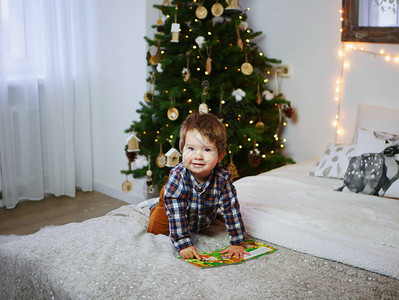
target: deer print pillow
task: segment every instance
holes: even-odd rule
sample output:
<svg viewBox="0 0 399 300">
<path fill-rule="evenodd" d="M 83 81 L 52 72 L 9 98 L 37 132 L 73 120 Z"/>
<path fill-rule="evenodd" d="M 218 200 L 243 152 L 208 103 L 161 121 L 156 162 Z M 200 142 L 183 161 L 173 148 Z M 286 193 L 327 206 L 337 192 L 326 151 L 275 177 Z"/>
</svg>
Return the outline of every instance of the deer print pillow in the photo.
<svg viewBox="0 0 399 300">
<path fill-rule="evenodd" d="M 399 135 L 375 131 L 367 131 L 360 129 L 358 132 L 358 143 L 354 152 L 355 156 L 351 158 L 344 177 L 344 185 L 337 190 L 344 191 L 350 191 L 358 193 L 388 197 L 399 198 Z"/>
<path fill-rule="evenodd" d="M 354 145 L 348 145 L 342 144 L 334 145 L 330 144 L 332 145 L 328 145 L 322 157 L 314 167 L 308 174 L 310 176 L 324 177 L 333 178 L 343 179 L 345 173 L 355 147 Z"/>
</svg>

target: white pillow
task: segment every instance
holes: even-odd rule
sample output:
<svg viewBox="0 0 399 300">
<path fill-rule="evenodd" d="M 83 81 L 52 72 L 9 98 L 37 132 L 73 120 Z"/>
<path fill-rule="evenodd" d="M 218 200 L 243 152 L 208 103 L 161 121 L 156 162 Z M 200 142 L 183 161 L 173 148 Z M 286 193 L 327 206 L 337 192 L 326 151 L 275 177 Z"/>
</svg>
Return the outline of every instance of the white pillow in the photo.
<svg viewBox="0 0 399 300">
<path fill-rule="evenodd" d="M 355 147 L 354 145 L 349 145 L 341 144 L 335 145 L 329 144 L 326 149 L 322 157 L 314 167 L 308 174 L 310 176 L 324 177 L 333 178 L 343 179 L 350 160 L 352 156 L 352 152 L 354 151 Z"/>
<path fill-rule="evenodd" d="M 368 104 L 359 102 L 357 108 L 357 116 L 353 141 L 356 142 L 357 140 L 357 133 L 360 128 L 375 131 L 380 131 L 387 132 L 395 134 L 399 134 L 399 108 L 385 107 Z"/>
</svg>

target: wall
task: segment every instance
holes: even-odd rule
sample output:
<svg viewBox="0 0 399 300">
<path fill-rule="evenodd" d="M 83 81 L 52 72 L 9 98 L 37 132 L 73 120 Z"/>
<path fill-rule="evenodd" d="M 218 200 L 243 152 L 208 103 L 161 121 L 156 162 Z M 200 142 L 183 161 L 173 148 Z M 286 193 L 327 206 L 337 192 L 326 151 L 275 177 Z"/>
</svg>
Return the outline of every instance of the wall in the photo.
<svg viewBox="0 0 399 300">
<path fill-rule="evenodd" d="M 335 83 L 340 73 L 340 60 L 337 53 L 341 46 L 339 12 L 342 0 L 278 0 L 239 0 L 241 7 L 252 7 L 248 14 L 248 22 L 254 30 L 264 32 L 257 41 L 266 55 L 283 60 L 283 64 L 293 64 L 293 78 L 280 80 L 281 90 L 291 102 L 297 113 L 297 121 L 289 120 L 283 136 L 287 139 L 285 152 L 298 162 L 322 154 L 327 144 L 335 141 L 335 129 L 330 125 L 336 114 Z M 137 202 L 142 193 L 144 180 L 133 180 L 134 191 L 128 194 L 122 193 L 120 187 L 124 179 L 119 170 L 125 168 L 127 161 L 123 152 L 126 136 L 123 131 L 127 128 L 132 120 L 139 118 L 135 112 L 144 93 L 148 88 L 146 81 L 147 73 L 145 60 L 146 46 L 143 35 L 152 36 L 152 26 L 159 17 L 158 10 L 152 8 L 152 4 L 161 4 L 160 0 L 143 1 L 139 0 L 86 0 L 88 11 L 88 32 L 89 40 L 91 88 L 93 119 L 94 186 L 96 190 L 130 202 Z M 398 78 L 399 64 L 387 64 L 382 58 L 355 52 L 346 54 L 352 62 L 352 67 L 344 72 L 344 79 L 342 103 L 342 123 L 346 129 L 340 141 L 351 141 L 357 102 L 379 103 L 390 106 L 398 106 L 399 86 L 393 78 Z M 383 46 L 386 52 L 399 54 L 399 45 L 364 44 L 370 51 L 379 51 Z"/>
<path fill-rule="evenodd" d="M 92 131 L 93 153 L 93 171 L 94 189 L 98 191 L 131 203 L 136 203 L 142 199 L 144 180 L 133 180 L 130 175 L 129 179 L 133 184 L 133 191 L 126 194 L 122 192 L 121 185 L 126 178 L 119 170 L 127 168 L 127 159 L 124 153 L 124 147 L 128 135 L 124 133 L 134 119 L 138 119 L 136 111 L 145 92 L 146 88 L 145 74 L 146 70 L 146 45 L 143 37 L 146 28 L 145 7 L 145 1 L 137 0 L 119 0 L 115 1 L 103 0 L 86 0 L 88 41 L 89 53 L 90 87 L 92 103 Z"/>
<path fill-rule="evenodd" d="M 334 99 L 335 95 L 336 81 L 339 77 L 341 60 L 338 55 L 338 51 L 341 47 L 340 36 L 340 19 L 341 0 L 324 0 L 320 1 L 308 0 L 282 0 L 278 1 L 268 0 L 261 1 L 251 0 L 240 0 L 241 8 L 251 7 L 248 13 L 248 22 L 253 29 L 262 31 L 265 35 L 257 41 L 265 53 L 270 57 L 282 59 L 284 64 L 293 64 L 293 77 L 281 80 L 281 90 L 291 102 L 297 113 L 297 121 L 289 120 L 284 136 L 287 140 L 285 153 L 294 158 L 297 162 L 321 155 L 328 143 L 334 143 L 335 137 L 335 130 L 331 124 L 335 117 L 337 105 Z M 341 108 L 341 123 L 344 128 L 344 134 L 338 138 L 338 142 L 349 142 L 352 138 L 356 113 L 357 102 L 378 103 L 385 106 L 398 106 L 399 86 L 397 82 L 399 70 L 399 64 L 385 62 L 383 58 L 356 52 L 349 52 L 346 56 L 351 62 L 351 67 L 344 71 L 343 90 Z M 361 45 L 372 52 L 377 52 L 383 47 L 387 53 L 399 54 L 399 45 L 366 44 Z"/>
</svg>

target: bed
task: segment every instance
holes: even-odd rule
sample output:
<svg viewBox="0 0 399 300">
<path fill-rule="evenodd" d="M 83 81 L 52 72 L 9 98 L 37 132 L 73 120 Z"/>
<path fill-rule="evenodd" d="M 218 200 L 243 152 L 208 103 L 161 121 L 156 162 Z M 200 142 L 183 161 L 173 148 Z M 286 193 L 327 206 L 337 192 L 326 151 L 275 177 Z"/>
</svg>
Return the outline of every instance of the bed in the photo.
<svg viewBox="0 0 399 300">
<path fill-rule="evenodd" d="M 357 144 L 329 145 L 321 157 L 292 165 L 288 165 L 256 176 L 243 178 L 235 182 L 244 221 L 249 235 L 276 248 L 276 252 L 240 264 L 206 269 L 201 269 L 179 259 L 168 237 L 147 233 L 149 207 L 156 199 L 151 199 L 137 205 L 126 205 L 102 217 L 60 226 L 47 227 L 32 235 L 3 237 L 0 241 L 0 299 L 240 299 L 244 297 L 251 299 L 318 299 L 322 298 L 339 299 L 375 298 L 399 299 L 399 201 L 395 195 L 398 186 L 393 182 L 387 190 L 377 190 L 377 195 L 366 195 L 367 189 L 355 192 L 351 191 L 347 172 L 355 153 L 358 157 L 365 147 L 373 146 L 375 151 L 387 145 L 373 140 L 374 132 L 358 132 Z M 206 233 L 193 234 L 193 239 L 199 251 L 207 251 L 228 246 L 228 237 L 222 221 L 217 220 Z M 399 132 L 394 128 L 380 128 L 386 132 Z M 367 126 L 358 121 L 359 130 L 364 130 Z M 388 126 L 399 126 L 397 121 Z"/>
</svg>

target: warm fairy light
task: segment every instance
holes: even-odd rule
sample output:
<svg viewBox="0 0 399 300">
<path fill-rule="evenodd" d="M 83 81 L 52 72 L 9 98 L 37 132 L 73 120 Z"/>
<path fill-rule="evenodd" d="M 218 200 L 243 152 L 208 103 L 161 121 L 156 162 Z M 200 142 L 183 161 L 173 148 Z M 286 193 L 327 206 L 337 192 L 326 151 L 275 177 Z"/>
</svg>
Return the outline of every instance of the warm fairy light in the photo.
<svg viewBox="0 0 399 300">
<path fill-rule="evenodd" d="M 168 90 L 165 90 L 166 95 L 168 92 Z"/>
<path fill-rule="evenodd" d="M 388 63 L 391 59 L 391 56 L 387 55 L 386 57 L 385 55 L 385 59 Z"/>
<path fill-rule="evenodd" d="M 230 126 L 226 123 L 225 126 L 226 127 Z"/>
<path fill-rule="evenodd" d="M 385 52 L 385 50 L 383 49 L 382 50 L 381 48 L 380 53 L 382 56 Z"/>
<path fill-rule="evenodd" d="M 273 154 L 276 152 L 273 150 L 272 149 L 270 153 Z"/>
<path fill-rule="evenodd" d="M 284 144 L 280 144 L 280 147 L 283 148 L 284 148 Z"/>
<path fill-rule="evenodd" d="M 198 47 L 195 45 L 193 45 L 193 49 L 196 49 Z"/>
<path fill-rule="evenodd" d="M 286 126 L 287 124 L 288 123 L 284 121 L 283 124 L 283 126 Z"/>
<path fill-rule="evenodd" d="M 205 75 L 209 75 L 209 72 L 207 71 L 205 71 Z"/>
<path fill-rule="evenodd" d="M 249 43 L 251 41 L 248 39 L 246 39 L 246 43 Z"/>
<path fill-rule="evenodd" d="M 255 147 L 259 147 L 259 144 L 257 143 L 255 143 Z"/>
<path fill-rule="evenodd" d="M 266 158 L 266 155 L 264 154 L 263 153 L 262 158 Z"/>
<path fill-rule="evenodd" d="M 158 139 L 153 140 L 156 142 L 158 142 Z"/>
<path fill-rule="evenodd" d="M 223 100 L 222 99 L 221 104 L 225 104 L 225 100 Z"/>
<path fill-rule="evenodd" d="M 239 145 L 239 148 L 242 149 L 244 147 L 241 145 Z"/>
<path fill-rule="evenodd" d="M 188 99 L 187 102 L 190 103 L 192 102 L 192 99 Z"/>
<path fill-rule="evenodd" d="M 240 14 L 239 19 L 242 19 L 242 16 Z"/>
<path fill-rule="evenodd" d="M 346 61 L 348 62 L 344 62 L 344 68 L 348 69 L 349 67 L 350 69 L 350 64 L 351 66 L 350 62 Z"/>
<path fill-rule="evenodd" d="M 251 30 L 249 29 L 247 29 L 247 33 L 251 33 Z"/>
<path fill-rule="evenodd" d="M 162 49 L 161 54 L 164 54 L 166 52 L 163 50 Z"/>
<path fill-rule="evenodd" d="M 264 79 L 264 83 L 267 83 L 269 80 L 270 79 Z"/>
<path fill-rule="evenodd" d="M 246 139 L 248 140 L 249 143 L 251 140 L 251 138 Z"/>
<path fill-rule="evenodd" d="M 213 34 L 209 31 L 208 34 L 209 35 Z"/>
<path fill-rule="evenodd" d="M 143 133 L 145 136 L 146 132 L 146 131 L 144 131 Z"/>
<path fill-rule="evenodd" d="M 200 71 L 200 68 L 198 66 L 197 71 Z"/>
<path fill-rule="evenodd" d="M 198 22 L 198 19 L 195 19 L 195 22 Z"/>
<path fill-rule="evenodd" d="M 170 139 L 173 139 L 173 135 L 170 135 Z"/>
<path fill-rule="evenodd" d="M 189 114 L 192 114 L 194 112 L 191 110 L 189 110 Z"/>
<path fill-rule="evenodd" d="M 284 144 L 286 141 L 285 137 L 283 140 Z"/>
<path fill-rule="evenodd" d="M 249 124 L 253 124 L 254 122 L 254 120 L 250 120 L 249 123 Z"/>
<path fill-rule="evenodd" d="M 270 69 L 269 71 L 268 69 L 267 74 L 270 75 L 271 73 Z"/>
<path fill-rule="evenodd" d="M 263 52 L 261 52 L 260 51 L 259 56 L 263 56 Z"/>
</svg>

